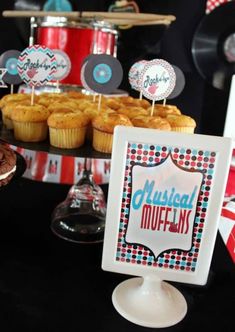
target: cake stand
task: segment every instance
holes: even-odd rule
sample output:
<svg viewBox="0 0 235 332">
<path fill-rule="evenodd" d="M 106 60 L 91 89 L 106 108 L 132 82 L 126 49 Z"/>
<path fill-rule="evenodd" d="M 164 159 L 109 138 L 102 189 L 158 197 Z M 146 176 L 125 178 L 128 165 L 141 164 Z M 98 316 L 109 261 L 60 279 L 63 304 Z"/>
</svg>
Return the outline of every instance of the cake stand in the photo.
<svg viewBox="0 0 235 332">
<path fill-rule="evenodd" d="M 53 147 L 50 145 L 48 140 L 46 141 L 35 143 L 27 143 L 16 140 L 15 139 L 12 131 L 5 128 L 1 124 L 0 129 L 0 138 L 7 143 L 12 145 L 18 149 L 22 148 L 42 152 L 70 157 L 80 157 L 84 159 L 83 166 L 82 175 L 79 181 L 73 185 L 71 187 L 65 200 L 56 206 L 52 214 L 51 225 L 52 232 L 57 235 L 57 236 L 66 240 L 78 243 L 95 243 L 103 241 L 105 224 L 106 208 L 106 202 L 104 194 L 101 187 L 94 181 L 91 163 L 91 159 L 110 159 L 112 155 L 98 152 L 92 148 L 91 144 L 87 143 L 80 148 L 74 149 L 61 149 Z"/>
</svg>

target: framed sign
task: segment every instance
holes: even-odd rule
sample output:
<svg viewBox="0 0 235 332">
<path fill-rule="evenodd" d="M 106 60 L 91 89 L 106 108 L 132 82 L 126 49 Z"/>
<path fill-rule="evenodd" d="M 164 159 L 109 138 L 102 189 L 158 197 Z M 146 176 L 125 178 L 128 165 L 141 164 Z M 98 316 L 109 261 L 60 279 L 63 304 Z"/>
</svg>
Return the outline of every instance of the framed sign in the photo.
<svg viewBox="0 0 235 332">
<path fill-rule="evenodd" d="M 212 136 L 159 131 L 151 129 L 133 128 L 119 126 L 115 128 L 113 146 L 105 232 L 102 263 L 102 269 L 142 277 L 146 280 L 150 277 L 159 280 L 167 280 L 202 285 L 206 283 L 218 228 L 219 219 L 232 152 L 232 139 Z M 125 287 L 116 291 L 113 301 L 116 308 L 123 316 L 140 325 L 155 327 L 163 327 L 172 325 L 181 320 L 185 313 L 185 302 L 179 297 L 173 307 L 181 302 L 183 308 L 171 321 L 172 315 L 168 309 L 168 319 L 159 324 L 155 320 L 157 308 L 153 306 L 153 322 L 146 321 L 142 324 L 139 320 L 140 313 L 138 308 L 130 309 L 131 305 L 138 306 L 136 295 L 135 300 L 124 309 L 126 303 L 123 299 L 123 294 L 128 294 L 128 289 L 134 287 L 129 280 L 123 283 Z M 139 312 L 138 317 L 130 319 L 129 312 Z"/>
</svg>

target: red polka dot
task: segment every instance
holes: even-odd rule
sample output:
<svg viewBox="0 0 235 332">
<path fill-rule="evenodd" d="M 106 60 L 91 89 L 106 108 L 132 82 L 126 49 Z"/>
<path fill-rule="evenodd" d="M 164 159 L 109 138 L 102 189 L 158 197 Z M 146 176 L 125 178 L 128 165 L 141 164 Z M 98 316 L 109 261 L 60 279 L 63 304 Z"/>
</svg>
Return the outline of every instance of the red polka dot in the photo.
<svg viewBox="0 0 235 332">
<path fill-rule="evenodd" d="M 154 151 L 150 151 L 149 154 L 151 156 L 155 155 L 154 154 Z"/>
<path fill-rule="evenodd" d="M 213 163 L 215 162 L 215 158 L 210 158 L 210 162 Z"/>
<path fill-rule="evenodd" d="M 183 165 L 184 163 L 181 159 L 179 162 L 179 165 Z"/>
<path fill-rule="evenodd" d="M 166 153 L 163 152 L 161 155 L 162 158 L 165 158 L 166 157 Z"/>
<path fill-rule="evenodd" d="M 163 268 L 168 268 L 169 265 L 167 264 L 162 265 L 165 267 Z"/>
<path fill-rule="evenodd" d="M 198 161 L 202 161 L 202 157 L 200 155 L 197 159 Z"/>
<path fill-rule="evenodd" d="M 137 153 L 138 155 L 142 154 L 142 150 L 138 150 Z"/>
<path fill-rule="evenodd" d="M 143 157 L 143 161 L 147 161 L 147 157 L 145 157 L 147 156 Z"/>
<path fill-rule="evenodd" d="M 186 267 L 186 271 L 190 271 L 190 267 Z"/>
<path fill-rule="evenodd" d="M 190 156 L 188 155 L 186 155 L 185 158 L 186 160 L 190 160 Z"/>
<path fill-rule="evenodd" d="M 135 156 L 133 154 L 131 157 L 132 160 L 135 160 Z"/>
<path fill-rule="evenodd" d="M 179 265 L 176 265 L 175 268 L 177 271 L 179 269 Z"/>
<path fill-rule="evenodd" d="M 190 164 L 193 168 L 196 164 L 195 162 L 191 162 Z"/>
<path fill-rule="evenodd" d="M 211 181 L 207 180 L 209 181 L 206 181 L 206 185 L 209 186 L 211 185 Z"/>
<path fill-rule="evenodd" d="M 178 154 L 174 154 L 173 157 L 173 158 L 177 159 L 178 158 Z"/>
<path fill-rule="evenodd" d="M 203 165 L 203 169 L 204 167 L 205 169 L 208 168 L 208 164 L 206 163 L 204 163 Z"/>
</svg>

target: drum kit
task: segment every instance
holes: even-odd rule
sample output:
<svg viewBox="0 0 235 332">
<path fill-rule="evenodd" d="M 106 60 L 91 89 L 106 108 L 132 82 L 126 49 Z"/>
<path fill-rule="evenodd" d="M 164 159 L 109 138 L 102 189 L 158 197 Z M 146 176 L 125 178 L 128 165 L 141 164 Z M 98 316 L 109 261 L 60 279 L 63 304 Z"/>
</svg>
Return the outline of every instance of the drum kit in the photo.
<svg viewBox="0 0 235 332">
<path fill-rule="evenodd" d="M 99 12 L 60 12 L 38 11 L 3 11 L 3 17 L 30 18 L 30 32 L 29 45 L 40 44 L 52 49 L 61 50 L 69 56 L 71 63 L 71 70 L 67 77 L 60 81 L 61 92 L 70 89 L 82 89 L 80 74 L 84 59 L 91 54 L 107 54 L 117 57 L 117 52 L 118 30 L 120 26 L 139 26 L 161 24 L 168 25 L 176 19 L 171 15 L 163 15 L 139 13 Z M 91 158 L 84 158 L 84 167 L 83 174 L 79 182 L 72 186 L 65 200 L 55 208 L 52 217 L 51 229 L 58 236 L 69 241 L 80 243 L 94 243 L 103 241 L 105 220 L 106 204 L 102 190 L 94 181 L 91 168 Z M 48 91 L 52 92 L 56 85 L 53 81 L 48 84 L 43 92 Z M 118 96 L 123 93 L 120 89 L 120 94 L 117 93 L 113 94 Z M 23 92 L 25 88 L 22 88 L 19 92 Z"/>
</svg>

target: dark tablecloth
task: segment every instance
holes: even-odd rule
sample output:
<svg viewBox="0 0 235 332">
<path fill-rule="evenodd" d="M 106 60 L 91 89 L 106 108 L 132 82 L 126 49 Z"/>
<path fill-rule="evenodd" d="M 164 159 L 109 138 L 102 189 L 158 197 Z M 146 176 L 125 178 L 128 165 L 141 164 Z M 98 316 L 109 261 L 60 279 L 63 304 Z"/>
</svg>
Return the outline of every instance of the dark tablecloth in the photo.
<svg viewBox="0 0 235 332">
<path fill-rule="evenodd" d="M 111 298 L 113 290 L 121 281 L 126 280 L 129 276 L 102 271 L 101 266 L 102 244 L 85 245 L 70 243 L 55 236 L 50 229 L 50 217 L 55 206 L 64 199 L 68 191 L 69 186 L 35 182 L 21 178 L 0 190 L 0 331 L 5 332 L 23 331 L 38 332 L 76 332 L 80 331 L 105 332 L 126 331 L 130 332 L 149 331 L 150 329 L 138 326 L 126 320 L 116 312 L 112 304 Z M 218 233 L 209 275 L 208 282 L 205 286 L 199 286 L 176 283 L 171 283 L 180 290 L 185 297 L 188 304 L 188 311 L 186 317 L 178 324 L 170 328 L 160 329 L 151 329 L 158 331 L 214 331 L 234 331 L 235 297 L 235 271 L 234 266 L 221 237 Z"/>
</svg>

